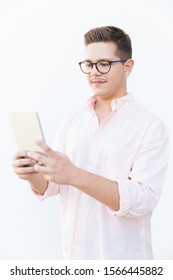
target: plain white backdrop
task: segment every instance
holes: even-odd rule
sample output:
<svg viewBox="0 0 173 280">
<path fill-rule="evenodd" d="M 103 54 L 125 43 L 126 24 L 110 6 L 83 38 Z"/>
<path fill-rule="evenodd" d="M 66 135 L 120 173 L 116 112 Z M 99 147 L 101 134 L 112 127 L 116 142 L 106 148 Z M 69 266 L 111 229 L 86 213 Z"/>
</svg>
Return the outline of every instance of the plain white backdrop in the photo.
<svg viewBox="0 0 173 280">
<path fill-rule="evenodd" d="M 153 246 L 155 259 L 173 259 L 173 244 L 172 240 L 173 232 L 173 205 L 172 201 L 173 191 L 172 165 L 173 161 L 172 142 L 173 128 L 172 91 L 173 40 L 172 36 L 173 16 L 173 2 L 169 0 L 123 0 L 119 1 L 115 0 L 100 1 L 100 0 L 77 1 L 33 0 L 0 0 L 0 94 L 1 98 L 0 105 L 0 171 L 1 175 L 0 186 L 0 259 L 61 259 L 61 237 L 59 197 L 53 197 L 41 202 L 35 197 L 25 181 L 19 180 L 13 172 L 11 165 L 13 155 L 16 151 L 16 143 L 8 119 L 8 111 L 15 110 L 35 110 L 39 112 L 47 144 L 52 145 L 58 125 L 62 117 L 70 111 L 74 111 L 85 105 L 86 100 L 91 96 L 91 92 L 85 80 L 85 75 L 81 73 L 78 64 L 84 57 L 83 34 L 91 28 L 106 25 L 114 25 L 123 29 L 130 35 L 133 45 L 133 57 L 135 61 L 135 66 L 128 82 L 129 91 L 133 93 L 137 101 L 150 109 L 163 119 L 168 128 L 171 140 L 170 161 L 162 196 L 152 217 Z"/>
</svg>

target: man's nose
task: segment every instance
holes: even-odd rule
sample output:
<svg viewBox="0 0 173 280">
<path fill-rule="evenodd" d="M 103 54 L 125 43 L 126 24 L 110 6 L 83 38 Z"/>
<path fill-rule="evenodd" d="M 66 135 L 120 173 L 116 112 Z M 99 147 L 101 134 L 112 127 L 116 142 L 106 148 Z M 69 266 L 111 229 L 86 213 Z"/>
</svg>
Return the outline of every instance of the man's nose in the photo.
<svg viewBox="0 0 173 280">
<path fill-rule="evenodd" d="M 93 66 L 91 70 L 91 73 L 89 74 L 93 74 L 91 75 L 97 74 L 97 75 L 101 73 L 97 70 L 96 64 L 93 64 Z"/>
</svg>

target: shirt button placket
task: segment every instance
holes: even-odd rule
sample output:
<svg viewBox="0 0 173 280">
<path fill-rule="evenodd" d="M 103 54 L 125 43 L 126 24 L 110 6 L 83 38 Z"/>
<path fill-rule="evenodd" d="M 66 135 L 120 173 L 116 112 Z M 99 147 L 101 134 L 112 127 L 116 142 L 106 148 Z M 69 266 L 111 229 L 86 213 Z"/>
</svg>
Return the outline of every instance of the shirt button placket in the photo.
<svg viewBox="0 0 173 280">
<path fill-rule="evenodd" d="M 95 151 L 97 147 L 96 146 L 96 133 L 93 137 L 93 139 L 92 139 L 89 152 L 88 159 L 87 167 L 88 171 L 93 171 L 93 167 L 95 155 Z"/>
<path fill-rule="evenodd" d="M 73 257 L 75 259 L 80 259 L 81 257 L 81 252 L 83 247 L 85 227 L 86 220 L 86 216 L 87 206 L 88 196 L 86 194 L 82 194 L 81 199 L 78 215 L 78 221 L 76 226 L 76 230 L 74 246 Z"/>
<path fill-rule="evenodd" d="M 74 259 L 78 259 L 81 257 L 83 245 L 84 244 L 86 220 L 86 216 L 88 204 L 88 197 L 86 194 L 82 193 L 81 198 L 79 210 L 78 215 L 78 222 L 76 227 L 76 231 L 75 238 L 73 256 Z M 98 127 L 99 126 L 95 127 L 95 132 L 92 138 L 90 145 L 89 153 L 88 157 L 87 168 L 88 171 L 93 171 L 94 164 L 93 160 L 94 160 L 95 151 L 97 147 L 96 148 L 97 137 L 97 133 Z"/>
</svg>

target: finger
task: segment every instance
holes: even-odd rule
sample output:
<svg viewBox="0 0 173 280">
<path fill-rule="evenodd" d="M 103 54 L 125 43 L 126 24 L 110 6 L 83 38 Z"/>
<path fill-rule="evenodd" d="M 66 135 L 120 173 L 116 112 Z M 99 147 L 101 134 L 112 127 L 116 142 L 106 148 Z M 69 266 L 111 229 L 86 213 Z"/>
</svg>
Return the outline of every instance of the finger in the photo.
<svg viewBox="0 0 173 280">
<path fill-rule="evenodd" d="M 14 169 L 15 173 L 19 175 L 20 174 L 29 174 L 37 172 L 36 171 L 34 167 L 35 166 L 30 166 L 28 167 L 18 167 Z"/>
<path fill-rule="evenodd" d="M 49 170 L 47 166 L 40 164 L 38 164 L 38 163 L 34 165 L 34 168 L 36 172 L 42 173 L 46 174 L 44 173 L 48 174 L 49 172 Z"/>
<path fill-rule="evenodd" d="M 46 143 L 41 140 L 37 140 L 36 143 L 44 152 L 47 156 L 52 157 L 55 155 L 55 151 L 51 149 L 51 147 L 46 144 Z"/>
<path fill-rule="evenodd" d="M 37 163 L 38 162 L 34 159 L 28 158 L 19 158 L 21 159 L 14 160 L 12 164 L 12 165 L 15 169 L 15 167 L 20 167 L 29 165 L 33 165 Z"/>
<path fill-rule="evenodd" d="M 37 152 L 28 152 L 27 155 L 28 157 L 34 160 L 40 164 L 40 165 L 43 164 L 41 165 L 46 165 L 48 161 L 48 160 L 47 156 Z"/>
<path fill-rule="evenodd" d="M 27 157 L 27 152 L 29 151 L 25 150 L 21 150 L 17 152 L 13 157 L 14 161 L 16 159 L 24 158 Z"/>
</svg>

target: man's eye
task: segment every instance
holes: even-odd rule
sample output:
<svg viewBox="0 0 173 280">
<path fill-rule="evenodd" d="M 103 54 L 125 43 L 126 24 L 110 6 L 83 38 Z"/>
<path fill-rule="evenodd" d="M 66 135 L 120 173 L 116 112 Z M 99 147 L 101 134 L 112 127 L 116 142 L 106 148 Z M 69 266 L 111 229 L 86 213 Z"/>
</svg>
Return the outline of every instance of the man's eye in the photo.
<svg viewBox="0 0 173 280">
<path fill-rule="evenodd" d="M 87 68 L 91 67 L 91 63 L 87 62 L 85 62 L 85 67 L 89 67 Z"/>
<path fill-rule="evenodd" d="M 99 62 L 99 64 L 101 67 L 105 67 L 109 66 L 109 63 L 105 61 L 101 62 Z"/>
</svg>

